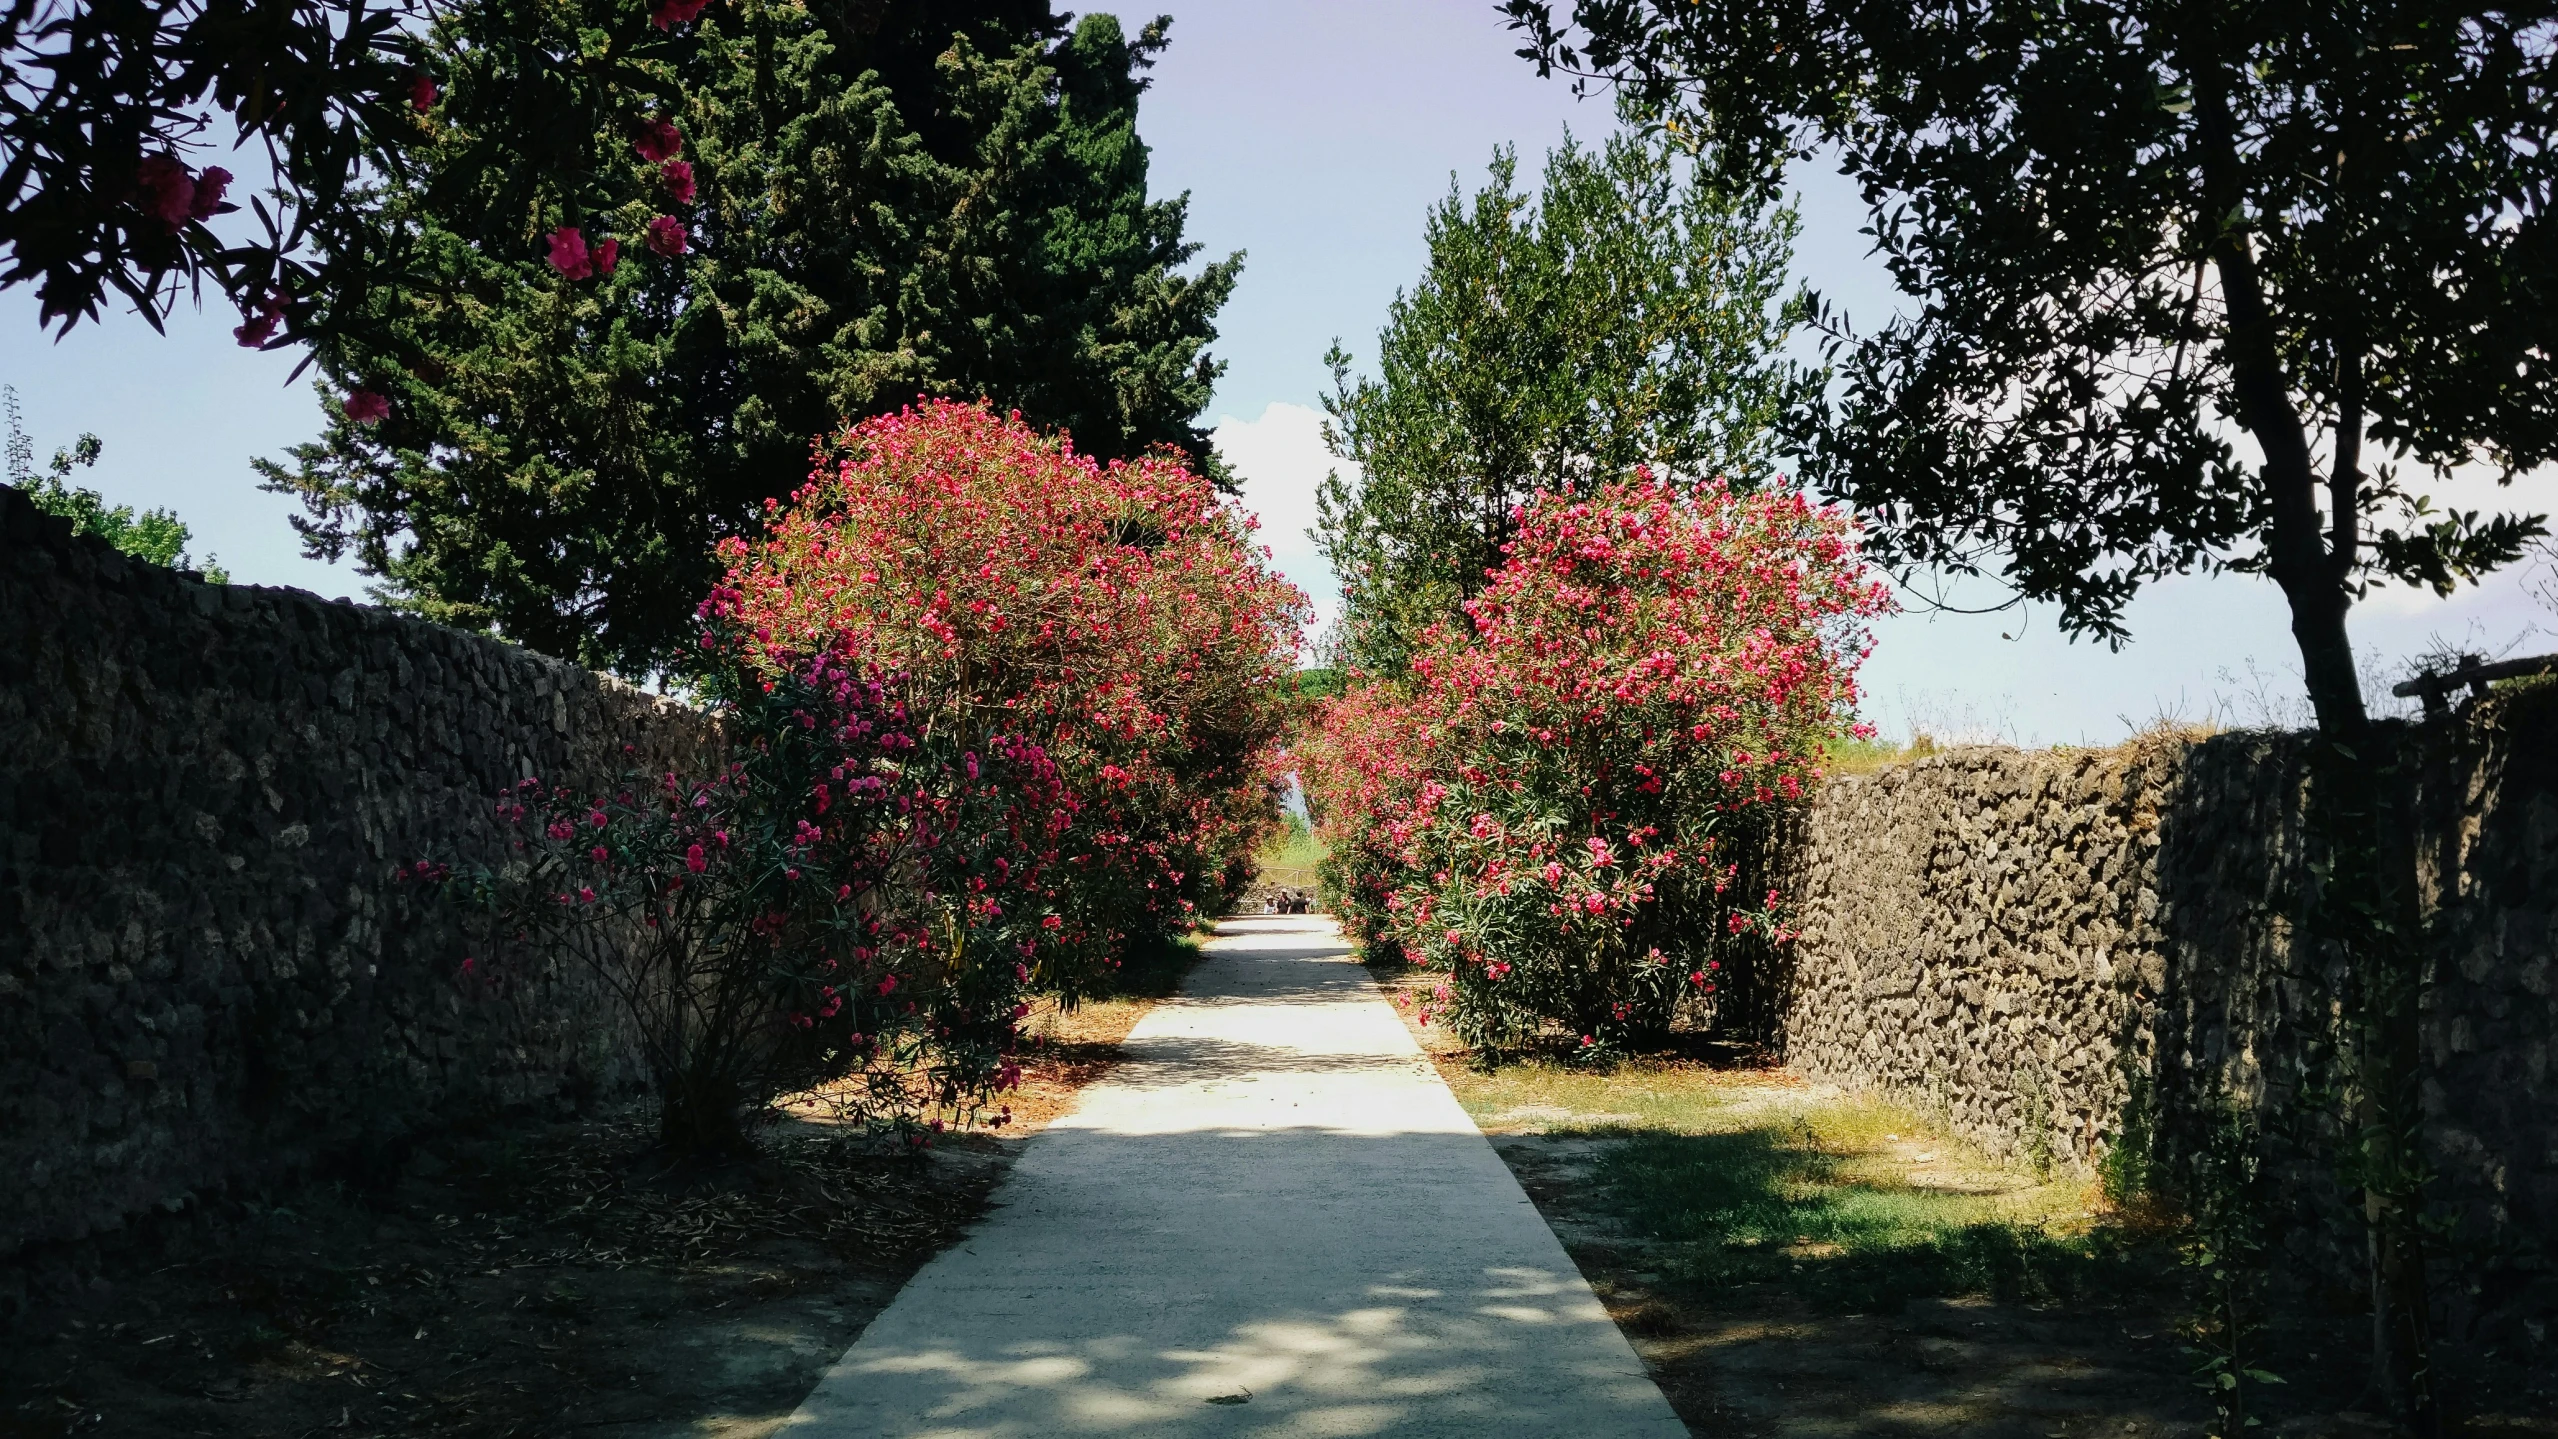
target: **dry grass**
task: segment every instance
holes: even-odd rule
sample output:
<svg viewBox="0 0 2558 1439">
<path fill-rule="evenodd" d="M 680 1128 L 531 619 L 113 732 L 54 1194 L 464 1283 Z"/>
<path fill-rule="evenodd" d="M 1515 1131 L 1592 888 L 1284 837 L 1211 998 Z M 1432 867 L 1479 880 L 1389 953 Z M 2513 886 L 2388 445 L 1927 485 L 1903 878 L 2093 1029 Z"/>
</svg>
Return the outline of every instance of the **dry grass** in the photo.
<svg viewBox="0 0 2558 1439">
<path fill-rule="evenodd" d="M 2040 1178 L 1952 1139 L 1923 1116 L 1782 1071 L 1651 1056 L 1592 1071 L 1544 1057 L 1482 1073 L 1444 1029 L 1413 1027 L 1442 1074 L 1519 1179 L 1694 1434 L 1724 1436 L 1918 1435 L 2029 1439 L 2056 1434 L 2200 1438 L 2197 1409 L 2168 1317 L 2175 1263 L 2165 1245 L 2115 1223 L 2084 1180 Z M 1398 993 L 1427 985 L 1423 975 L 1386 971 L 1379 979 Z"/>
<path fill-rule="evenodd" d="M 1413 1023 L 1426 974 L 1381 967 L 1376 971 L 1463 1105 L 1484 1129 L 1694 1434 L 1794 1439 L 1870 1434 L 1938 1439 L 2203 1439 L 2208 1412 L 2178 1327 L 2189 1306 L 2168 1215 L 2112 1213 L 2088 1180 L 2039 1176 L 1952 1139 L 1923 1115 L 1774 1070 L 1644 1056 L 1600 1072 L 1541 1058 L 1483 1073 L 1445 1030 Z M 2388 1432 L 2358 1406 L 2363 1397 L 2359 1317 L 2325 1312 L 2289 1314 L 2278 1322 L 2271 1366 L 2290 1382 L 2262 1393 L 2268 1439 L 2344 1439 Z M 2558 1433 L 2558 1392 L 2536 1355 L 2464 1356 L 2456 1386 L 2474 1410 L 2459 1433 Z"/>
<path fill-rule="evenodd" d="M 1318 881 L 1317 868 L 1327 853 L 1324 846 L 1300 820 L 1279 831 L 1279 835 L 1256 856 L 1257 874 L 1256 888 L 1314 889 Z"/>
<path fill-rule="evenodd" d="M 1416 1026 L 1462 1104 L 1488 1135 L 1598 1141 L 1590 1166 L 1598 1198 L 1653 1248 L 1652 1266 L 1693 1282 L 1721 1287 L 1783 1282 L 1795 1293 L 1858 1308 L 1916 1296 L 1976 1293 L 2034 1296 L 2075 1290 L 2114 1265 L 2133 1238 L 2106 1208 L 2094 1182 L 2078 1176 L 2040 1177 L 1985 1154 L 1910 1109 L 1805 1081 L 1782 1070 L 1729 1068 L 1683 1058 L 1639 1057 L 1599 1071 L 1539 1056 L 1483 1072 L 1444 1030 Z"/>
<path fill-rule="evenodd" d="M 1938 747 L 1932 737 L 1922 733 L 1907 744 L 1896 744 L 1888 741 L 1843 739 L 1824 743 L 1822 767 L 1829 776 L 1863 775 L 1936 752 Z"/>
</svg>

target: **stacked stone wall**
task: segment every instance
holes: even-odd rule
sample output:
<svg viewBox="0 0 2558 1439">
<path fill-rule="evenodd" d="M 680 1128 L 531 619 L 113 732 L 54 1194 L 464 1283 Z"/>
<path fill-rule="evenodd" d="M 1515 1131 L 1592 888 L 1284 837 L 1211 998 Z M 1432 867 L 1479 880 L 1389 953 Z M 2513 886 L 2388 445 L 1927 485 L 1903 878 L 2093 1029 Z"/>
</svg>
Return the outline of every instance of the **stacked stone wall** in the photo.
<svg viewBox="0 0 2558 1439">
<path fill-rule="evenodd" d="M 2314 851 L 2305 829 L 2307 736 L 2257 732 L 2144 738 L 2111 750 L 1958 749 L 1831 782 L 1787 824 L 1776 863 L 1801 928 L 1780 982 L 1786 1060 L 1807 1074 L 1890 1094 L 1933 1113 L 1990 1150 L 2067 1169 L 2094 1167 L 2131 1127 L 2169 1154 L 2219 1105 L 2253 1112 L 2305 1212 L 2339 1215 L 2332 1086 L 2348 977 L 2331 947 L 2314 938 Z M 2423 1004 L 2423 1092 L 2436 1195 L 2456 1244 L 2490 1253 L 2542 1249 L 2558 1230 L 2558 1001 L 2558 689 L 2481 700 L 2444 722 L 2392 729 L 2386 742 L 2404 759 L 2435 963 Z"/>
<path fill-rule="evenodd" d="M 717 746 L 715 727 L 700 713 L 557 660 L 392 613 L 282 589 L 219 585 L 127 559 L 0 486 L 0 1174 L 0 1256 L 39 1242 L 74 1240 L 225 1187 L 260 1184 L 329 1164 L 381 1162 L 420 1132 L 529 1108 L 558 1108 L 631 1085 L 638 1076 L 626 1022 L 591 976 L 569 965 L 511 973 L 503 991 L 459 978 L 467 944 L 453 911 L 399 876 L 412 861 L 503 862 L 494 796 L 530 774 L 600 785 L 630 761 L 653 766 L 698 761 Z"/>
</svg>

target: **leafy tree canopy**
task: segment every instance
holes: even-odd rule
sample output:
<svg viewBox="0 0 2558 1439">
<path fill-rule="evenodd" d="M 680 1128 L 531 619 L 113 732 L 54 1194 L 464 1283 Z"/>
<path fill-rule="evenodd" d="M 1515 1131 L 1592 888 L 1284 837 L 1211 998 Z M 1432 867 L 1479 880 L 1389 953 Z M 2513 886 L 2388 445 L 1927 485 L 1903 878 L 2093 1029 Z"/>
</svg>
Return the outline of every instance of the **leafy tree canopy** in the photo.
<svg viewBox="0 0 2558 1439">
<path fill-rule="evenodd" d="M 928 394 L 991 399 L 1109 459 L 1172 445 L 1212 463 L 1198 417 L 1219 367 L 1204 354 L 1241 256 L 1184 276 L 1186 200 L 1150 201 L 1135 112 L 1167 21 L 1129 37 L 1109 15 L 1089 15 L 1069 31 L 1043 0 L 852 5 L 746 4 L 703 16 L 690 46 L 649 73 L 641 101 L 561 140 L 562 152 L 531 160 L 474 122 L 563 61 L 610 0 L 541 7 L 483 0 L 442 18 L 423 44 L 450 89 L 405 177 L 383 184 L 365 214 L 378 234 L 410 232 L 423 284 L 362 293 L 330 321 L 318 358 L 339 391 L 324 439 L 263 467 L 271 486 L 301 497 L 306 547 L 331 559 L 351 552 L 393 604 L 635 675 L 675 664 L 693 608 L 717 574 L 711 550 L 800 483 L 813 437 Z M 530 172 L 602 177 L 593 186 L 547 186 L 528 204 L 512 177 Z"/>
<path fill-rule="evenodd" d="M 1983 0 L 1575 0 L 1565 23 L 1547 0 L 1507 0 L 1534 60 L 1622 80 L 1700 128 L 1736 183 L 1775 186 L 1787 160 L 1833 151 L 1870 203 L 1879 252 L 1919 309 L 1862 336 L 1830 324 L 1837 389 L 1790 421 L 1811 478 L 1871 516 L 1869 551 L 1897 565 L 1999 571 L 2020 597 L 2057 603 L 2065 629 L 2121 641 L 2124 603 L 2151 578 L 2220 567 L 2262 569 L 2284 590 L 2321 733 L 2317 826 L 2331 850 L 2315 919 L 2352 968 L 2352 1172 L 2368 1227 L 2374 1380 L 2392 1409 L 2420 1434 L 2439 1431 L 2429 1353 L 2418 1003 L 2428 969 L 2413 852 L 2375 774 L 2346 614 L 2377 579 L 2451 589 L 2513 559 L 2547 528 L 2542 515 L 2438 512 L 2422 487 L 2470 464 L 2510 480 L 2558 456 L 2558 245 L 2549 210 L 2558 175 L 2558 19 L 2547 7 L 2436 0 L 2061 0 L 2024 6 Z"/>
<path fill-rule="evenodd" d="M 1807 301 L 1783 294 L 1796 217 L 1713 181 L 1674 135 L 1618 135 L 1595 151 L 1570 142 L 1550 155 L 1535 202 L 1519 187 L 1515 154 L 1496 152 L 1488 185 L 1468 199 L 1454 187 L 1427 217 L 1428 268 L 1415 289 L 1397 296 L 1379 340 L 1380 377 L 1352 379 L 1348 356 L 1335 344 L 1326 443 L 1358 473 L 1329 476 L 1320 493 L 1316 537 L 1344 587 L 1340 643 L 1353 666 L 1385 676 L 1404 672 L 1422 632 L 1480 589 L 1514 530 L 1514 509 L 1536 491 L 1581 491 L 1647 463 L 1667 475 L 1758 480 L 1769 470 L 1774 426 L 1808 381 L 1773 353 L 1807 312 Z"/>
<path fill-rule="evenodd" d="M 368 174 L 409 178 L 408 153 L 443 102 L 442 56 L 420 42 L 435 4 L 417 0 L 21 0 L 0 10 L 0 288 L 35 282 L 43 321 L 69 328 L 121 294 L 155 327 L 177 299 L 212 287 L 242 310 L 241 343 L 270 349 L 322 335 L 350 295 L 415 281 L 404 233 L 368 225 L 360 201 Z M 467 118 L 489 152 L 509 154 L 512 164 L 485 180 L 525 204 L 544 188 L 591 189 L 602 182 L 559 137 L 586 133 L 657 84 L 707 0 L 628 0 L 585 8 L 565 33 L 536 5 L 505 12 L 489 36 L 525 62 L 514 87 L 478 94 Z M 573 41 L 542 50 L 546 32 Z"/>
<path fill-rule="evenodd" d="M 1788 160 L 1832 153 L 1865 190 L 1880 254 L 1919 309 L 1863 335 L 1830 322 L 1837 388 L 1793 417 L 1808 477 L 1871 516 L 1870 551 L 1899 567 L 1996 568 L 2021 597 L 2056 603 L 2065 629 L 2121 641 L 2123 604 L 2151 578 L 2219 567 L 2262 568 L 2285 590 L 2321 727 L 2348 736 L 2366 722 L 2343 617 L 2368 584 L 2383 577 L 2448 590 L 2514 558 L 2544 526 L 2540 516 L 2437 511 L 2422 484 L 2473 462 L 2515 477 L 2558 456 L 2558 250 L 2547 211 L 2558 168 L 2551 69 L 2558 24 L 2544 7 L 2350 0 L 2239 4 L 1840 0 L 1576 0 L 1565 19 L 1548 0 L 1508 0 L 1537 63 L 1620 80 L 1701 130 L 1733 183 L 1773 187 Z"/>
<path fill-rule="evenodd" d="M 98 491 L 72 485 L 69 479 L 76 468 L 94 466 L 103 450 L 97 435 L 83 433 L 73 445 L 56 451 L 42 473 L 36 468 L 34 441 L 24 428 L 20 404 L 14 388 L 0 386 L 0 412 L 6 412 L 5 462 L 6 484 L 25 492 L 37 509 L 70 521 L 75 534 L 99 536 L 124 554 L 159 566 L 192 569 L 197 564 L 187 552 L 192 531 L 171 509 L 151 509 L 137 513 L 132 506 L 111 506 Z M 229 573 L 210 557 L 201 565 L 204 578 L 215 584 L 229 583 Z"/>
</svg>

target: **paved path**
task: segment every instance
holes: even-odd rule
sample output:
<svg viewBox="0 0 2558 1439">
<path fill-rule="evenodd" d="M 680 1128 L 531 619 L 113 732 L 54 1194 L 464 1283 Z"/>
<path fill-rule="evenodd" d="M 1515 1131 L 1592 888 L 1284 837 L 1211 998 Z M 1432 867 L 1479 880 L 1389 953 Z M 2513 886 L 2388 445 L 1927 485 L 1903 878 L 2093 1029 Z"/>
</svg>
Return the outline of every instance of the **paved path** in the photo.
<svg viewBox="0 0 2558 1439">
<path fill-rule="evenodd" d="M 1574 1436 L 1578 1439 L 1684 1439 L 1685 1431 L 1533 1206 L 1324 919 L 1275 917 L 1227 922 L 1180 997 L 1155 1008 L 1130 1035 L 1127 1062 L 1085 1092 L 1078 1110 L 1033 1138 L 974 1234 L 924 1267 L 821 1382 L 784 1431 L 794 1439 L 1047 1439 L 1051 1436 Z"/>
</svg>

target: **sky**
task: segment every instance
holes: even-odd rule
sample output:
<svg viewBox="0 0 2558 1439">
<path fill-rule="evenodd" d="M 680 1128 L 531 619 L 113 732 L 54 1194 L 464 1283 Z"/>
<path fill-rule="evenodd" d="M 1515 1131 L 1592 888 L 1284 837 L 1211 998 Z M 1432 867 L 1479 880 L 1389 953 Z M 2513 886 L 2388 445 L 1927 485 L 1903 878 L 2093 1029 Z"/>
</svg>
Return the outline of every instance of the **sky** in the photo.
<svg viewBox="0 0 2558 1439">
<path fill-rule="evenodd" d="M 1364 363 L 1392 296 L 1421 274 L 1423 214 L 1451 185 L 1478 186 L 1496 144 L 1516 145 L 1527 173 L 1567 130 L 1593 140 L 1613 128 L 1605 98 L 1575 99 L 1567 81 L 1538 79 L 1487 0 L 1155 0 L 1175 21 L 1139 114 L 1157 194 L 1187 192 L 1202 260 L 1244 250 L 1245 269 L 1212 351 L 1228 365 L 1208 414 L 1280 567 L 1330 613 L 1335 587 L 1305 533 L 1329 459 L 1320 440 L 1323 352 L 1336 336 Z M 223 306 L 179 311 L 162 337 L 130 315 L 80 327 L 58 342 L 39 331 L 29 289 L 0 291 L 0 381 L 18 390 L 41 459 L 85 431 L 102 437 L 104 458 L 80 479 L 116 503 L 173 507 L 195 532 L 195 557 L 217 556 L 238 581 L 363 597 L 365 576 L 301 556 L 287 498 L 260 492 L 249 462 L 315 436 L 320 416 L 307 382 L 286 383 L 298 356 L 238 350 Z M 2133 603 L 2132 642 L 2120 651 L 2064 639 L 2043 611 L 1960 616 L 1912 610 L 1879 622 L 1863 676 L 1867 714 L 1885 733 L 2032 743 L 2105 743 L 2161 718 L 2243 724 L 2300 722 L 2298 670 L 2279 593 L 2261 578 L 2223 577 L 2166 581 Z M 2370 671 L 2386 683 L 2416 654 L 2443 646 L 2492 654 L 2558 650 L 2558 611 L 2534 593 L 2558 590 L 2558 574 L 2533 563 L 2447 601 L 2399 590 L 2379 592 L 2354 612 L 2353 635 Z M 1900 303 L 1868 251 L 1863 207 L 1835 174 L 1798 173 L 1804 227 L 1795 269 L 1864 327 Z M 2544 511 L 2558 508 L 2558 484 L 2538 475 L 2502 499 Z M 2462 487 L 2462 505 L 2496 504 L 2481 484 Z M 1978 586 L 1959 602 L 1994 599 Z"/>
</svg>

